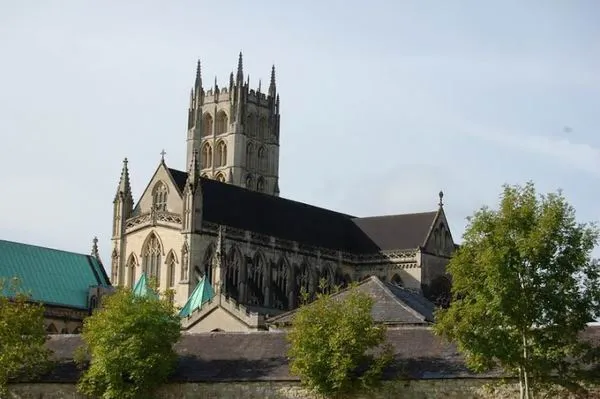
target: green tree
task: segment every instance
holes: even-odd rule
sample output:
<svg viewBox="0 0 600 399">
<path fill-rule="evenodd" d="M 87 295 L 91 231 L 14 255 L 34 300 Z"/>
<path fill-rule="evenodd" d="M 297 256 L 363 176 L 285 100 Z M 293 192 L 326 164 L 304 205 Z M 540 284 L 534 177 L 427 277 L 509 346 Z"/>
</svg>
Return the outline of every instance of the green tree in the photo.
<svg viewBox="0 0 600 399">
<path fill-rule="evenodd" d="M 44 327 L 44 310 L 43 305 L 30 302 L 30 296 L 23 292 L 20 287 L 19 279 L 13 279 L 8 282 L 0 278 L 0 397 L 5 396 L 8 381 L 20 378 L 33 378 L 48 371 L 51 366 L 49 349 L 44 346 L 47 337 Z"/>
<path fill-rule="evenodd" d="M 164 299 L 136 296 L 128 289 L 118 289 L 115 293 L 103 299 L 101 308 L 85 321 L 82 336 L 85 344 L 78 356 L 79 363 L 86 354 L 90 360 L 89 366 L 80 379 L 78 386 L 81 393 L 106 399 L 121 398 L 148 398 L 160 385 L 164 384 L 176 365 L 177 355 L 174 350 L 174 345 L 180 337 L 180 321 L 174 310 L 172 303 Z"/>
<path fill-rule="evenodd" d="M 288 353 L 291 373 L 300 377 L 304 385 L 318 394 L 329 397 L 341 396 L 346 397 L 351 393 L 371 388 L 378 384 L 382 371 L 391 359 L 391 349 L 384 346 L 378 355 L 373 352 L 385 342 L 385 326 L 375 326 L 371 314 L 373 302 L 369 296 L 352 288 L 343 299 L 335 298 L 328 294 L 318 294 L 316 300 L 299 308 L 294 318 L 291 330 L 287 337 L 290 344 Z"/>
<path fill-rule="evenodd" d="M 580 388 L 586 365 L 590 360 L 591 347 L 579 339 L 579 333 L 598 316 L 600 292 L 599 270 L 590 255 L 598 240 L 598 230 L 594 224 L 581 224 L 576 221 L 574 208 L 566 201 L 561 192 L 538 195 L 532 182 L 522 186 L 504 186 L 499 209 L 482 208 L 469 218 L 462 245 L 450 262 L 448 269 L 453 281 L 451 306 L 437 312 L 434 330 L 456 344 L 465 357 L 468 366 L 478 372 L 500 367 L 512 375 L 518 375 L 521 389 L 521 398 L 531 398 L 535 389 L 556 384 L 571 388 Z"/>
</svg>

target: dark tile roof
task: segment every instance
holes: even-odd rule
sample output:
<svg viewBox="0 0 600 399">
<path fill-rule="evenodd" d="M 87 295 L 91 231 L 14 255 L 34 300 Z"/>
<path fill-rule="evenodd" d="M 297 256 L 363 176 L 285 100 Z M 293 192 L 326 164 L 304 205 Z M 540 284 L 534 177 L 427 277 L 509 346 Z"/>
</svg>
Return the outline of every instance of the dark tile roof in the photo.
<svg viewBox="0 0 600 399">
<path fill-rule="evenodd" d="M 260 381 L 297 380 L 289 374 L 287 355 L 288 346 L 284 332 L 222 333 L 183 334 L 176 346 L 179 357 L 178 366 L 171 380 L 176 382 Z M 439 378 L 489 377 L 499 376 L 501 372 L 495 371 L 476 375 L 467 369 L 461 356 L 453 345 L 447 344 L 425 327 L 390 328 L 387 332 L 387 341 L 394 349 L 394 361 L 385 374 L 386 378 L 434 379 Z M 59 362 L 58 367 L 50 374 L 40 379 L 49 382 L 75 382 L 80 373 L 72 361 L 74 351 L 82 342 L 79 335 L 55 335 L 50 338 L 46 345 L 55 352 L 55 357 Z M 582 338 L 597 344 L 600 340 L 600 327 L 589 327 L 582 334 Z"/>
<path fill-rule="evenodd" d="M 386 216 L 367 217 L 354 219 L 354 222 L 366 236 L 370 237 L 373 242 L 382 250 L 387 250 L 417 248 L 423 245 L 436 216 L 437 212 L 428 212 Z"/>
<path fill-rule="evenodd" d="M 417 292 L 388 283 L 383 283 L 377 276 L 372 276 L 367 279 L 359 283 L 355 288 L 359 291 L 365 293 L 372 297 L 374 301 L 372 311 L 373 320 L 377 323 L 392 325 L 412 324 L 414 325 L 421 324 L 426 325 L 432 323 L 434 319 L 433 313 L 435 309 L 434 304 L 429 301 Z M 267 324 L 276 325 L 290 325 L 297 310 L 293 310 L 267 320 Z M 352 288 L 340 291 L 332 296 L 335 298 L 342 299 L 346 297 Z"/>
<path fill-rule="evenodd" d="M 435 216 L 435 212 L 416 214 L 362 218 L 356 217 L 271 195 L 257 192 L 233 185 L 201 177 L 201 187 L 203 198 L 203 216 L 207 221 L 219 224 L 252 231 L 262 234 L 325 248 L 357 253 L 375 253 L 381 250 L 402 249 L 415 249 L 423 243 Z M 168 168 L 175 182 L 182 191 L 187 178 L 187 173 Z"/>
<path fill-rule="evenodd" d="M 88 309 L 88 292 L 90 286 L 110 286 L 110 282 L 101 263 L 93 256 L 22 243 L 0 240 L 0 279 L 10 279 L 17 276 L 20 280 L 21 288 L 31 294 L 31 299 L 47 304 L 82 309 Z"/>
</svg>

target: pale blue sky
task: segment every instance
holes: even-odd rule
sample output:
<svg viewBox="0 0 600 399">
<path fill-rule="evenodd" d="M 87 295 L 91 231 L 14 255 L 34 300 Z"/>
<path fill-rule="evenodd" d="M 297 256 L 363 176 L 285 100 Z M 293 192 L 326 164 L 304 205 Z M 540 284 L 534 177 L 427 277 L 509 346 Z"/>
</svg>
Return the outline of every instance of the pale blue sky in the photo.
<svg viewBox="0 0 600 399">
<path fill-rule="evenodd" d="M 128 156 L 136 201 L 159 162 L 161 149 L 165 147 L 168 166 L 185 169 L 185 132 L 189 90 L 193 82 L 196 58 L 202 58 L 205 82 L 225 84 L 241 49 L 252 86 L 268 80 L 271 63 L 276 63 L 281 109 L 280 185 L 282 196 L 360 216 L 435 210 L 438 190 L 444 189 L 447 212 L 455 238 L 460 239 L 467 216 L 483 204 L 495 205 L 502 184 L 534 180 L 542 192 L 563 188 L 582 222 L 600 218 L 600 4 L 596 1 L 297 1 L 55 1 L 33 2 L 0 0 L 0 131 L 2 147 L 0 183 L 4 193 L 0 217 L 0 238 L 88 253 L 93 235 L 98 235 L 104 260 L 108 260 L 113 200 L 123 159 Z"/>
</svg>

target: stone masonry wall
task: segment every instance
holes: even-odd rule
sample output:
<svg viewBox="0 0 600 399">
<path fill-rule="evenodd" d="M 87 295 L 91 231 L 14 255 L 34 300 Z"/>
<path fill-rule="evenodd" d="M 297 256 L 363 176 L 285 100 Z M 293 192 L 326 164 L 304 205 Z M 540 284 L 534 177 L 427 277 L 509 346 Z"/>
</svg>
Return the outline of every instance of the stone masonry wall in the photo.
<svg viewBox="0 0 600 399">
<path fill-rule="evenodd" d="M 451 399 L 502 399 L 517 398 L 519 394 L 518 383 L 512 383 L 508 385 L 498 386 L 498 380 L 484 379 L 449 379 L 443 380 L 387 381 L 378 392 L 368 398 L 375 399 L 390 399 L 394 398 L 413 399 L 434 399 L 438 398 Z M 199 383 L 169 384 L 162 389 L 156 397 L 160 399 L 206 399 L 229 398 L 260 399 L 305 399 L 316 398 L 300 387 L 299 383 L 285 382 L 230 382 L 226 383 Z M 9 398 L 16 399 L 85 399 L 82 395 L 77 394 L 75 384 L 42 383 L 36 384 L 11 384 Z M 600 398 L 600 387 L 595 387 L 588 398 Z M 575 398 L 575 396 L 554 393 L 551 397 L 556 398 Z M 355 399 L 367 398 L 362 396 Z"/>
</svg>

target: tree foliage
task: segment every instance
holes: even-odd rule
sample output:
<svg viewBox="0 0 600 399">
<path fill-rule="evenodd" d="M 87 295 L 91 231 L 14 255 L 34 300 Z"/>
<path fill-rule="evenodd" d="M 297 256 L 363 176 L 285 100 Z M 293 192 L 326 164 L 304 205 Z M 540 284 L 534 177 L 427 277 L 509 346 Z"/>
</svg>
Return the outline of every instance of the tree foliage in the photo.
<svg viewBox="0 0 600 399">
<path fill-rule="evenodd" d="M 85 343 L 84 352 L 90 359 L 89 366 L 82 376 L 78 386 L 81 393 L 106 399 L 119 398 L 148 398 L 155 389 L 165 382 L 175 366 L 177 357 L 173 347 L 180 336 L 180 321 L 174 310 L 173 306 L 168 300 L 136 296 L 128 289 L 118 289 L 115 293 L 103 299 L 102 307 L 94 312 L 85 322 L 82 336 Z M 82 352 L 79 357 L 81 363 Z"/>
<path fill-rule="evenodd" d="M 578 337 L 587 324 L 598 317 L 600 292 L 599 270 L 590 255 L 598 240 L 598 230 L 594 224 L 579 224 L 575 218 L 575 211 L 560 192 L 539 196 L 532 182 L 522 186 L 504 186 L 499 209 L 482 208 L 470 218 L 464 236 L 464 242 L 450 262 L 448 269 L 452 277 L 452 302 L 449 308 L 437 311 L 435 328 L 436 332 L 454 342 L 465 356 L 468 366 L 478 372 L 498 367 L 519 376 L 522 398 L 529 398 L 536 387 L 552 383 L 575 388 L 585 375 L 584 371 L 592 348 Z"/>
<path fill-rule="evenodd" d="M 26 378 L 33 378 L 48 371 L 51 366 L 50 357 L 50 351 L 44 346 L 47 336 L 44 327 L 44 310 L 43 305 L 29 302 L 30 297 L 20 289 L 19 279 L 13 279 L 8 282 L 0 278 L 0 397 L 6 393 L 7 382 L 13 379 Z"/>
<path fill-rule="evenodd" d="M 314 302 L 300 306 L 294 318 L 292 328 L 288 335 L 290 366 L 291 373 L 300 377 L 303 384 L 316 393 L 328 397 L 344 395 L 371 387 L 378 383 L 382 372 L 391 359 L 391 351 L 387 346 L 378 354 L 369 353 L 374 349 L 382 346 L 385 340 L 385 326 L 375 326 L 371 314 L 373 302 L 369 296 L 351 288 L 344 299 L 335 298 L 328 294 L 319 294 Z"/>
</svg>

